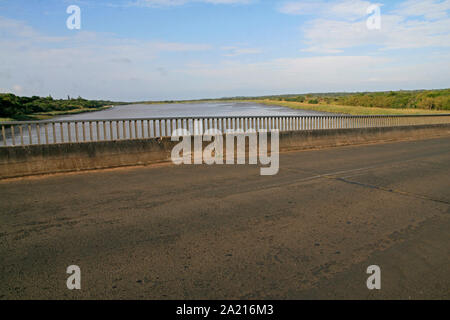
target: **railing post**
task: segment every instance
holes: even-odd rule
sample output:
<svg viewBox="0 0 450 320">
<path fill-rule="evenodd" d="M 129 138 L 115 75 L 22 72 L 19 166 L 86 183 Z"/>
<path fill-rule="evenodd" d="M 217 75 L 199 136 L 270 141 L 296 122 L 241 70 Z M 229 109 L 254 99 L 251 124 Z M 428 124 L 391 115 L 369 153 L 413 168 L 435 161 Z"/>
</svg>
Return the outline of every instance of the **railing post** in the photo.
<svg viewBox="0 0 450 320">
<path fill-rule="evenodd" d="M 32 133 L 31 126 L 32 125 L 28 124 L 29 141 L 30 146 L 32 143 Z"/>
<path fill-rule="evenodd" d="M 129 134 L 129 138 L 130 140 L 133 139 L 133 135 L 132 124 L 132 120 L 127 120 Z"/>
<path fill-rule="evenodd" d="M 109 121 L 110 137 L 110 139 L 108 140 L 112 141 L 114 140 L 113 131 L 113 121 Z"/>
<path fill-rule="evenodd" d="M 67 124 L 68 134 L 68 138 L 70 144 L 71 142 L 71 124 L 69 121 Z"/>
<path fill-rule="evenodd" d="M 54 122 L 52 122 L 52 127 L 53 139 L 53 143 L 56 143 L 57 139 L 56 141 L 56 126 Z"/>
<path fill-rule="evenodd" d="M 7 146 L 7 142 L 6 137 L 5 128 L 3 124 L 2 126 L 2 134 L 4 146 Z"/>
<path fill-rule="evenodd" d="M 16 143 L 15 142 L 15 132 L 14 125 L 11 125 L 12 142 L 12 143 L 14 147 Z"/>
<path fill-rule="evenodd" d="M 89 127 L 90 141 L 93 141 L 93 134 L 92 123 L 93 122 L 89 121 Z"/>
<path fill-rule="evenodd" d="M 85 142 L 86 142 L 86 135 L 85 122 L 83 121 L 81 122 L 82 136 L 82 141 Z"/>
<path fill-rule="evenodd" d="M 99 141 L 100 132 L 99 127 L 99 122 L 97 121 L 95 122 L 96 132 L 96 136 L 95 141 Z"/>
<path fill-rule="evenodd" d="M 22 147 L 24 144 L 23 129 L 21 124 L 19 127 L 20 137 Z"/>
<path fill-rule="evenodd" d="M 74 123 L 75 127 L 75 139 L 78 144 L 79 141 L 79 123 L 77 122 Z"/>
<path fill-rule="evenodd" d="M 137 120 L 134 120 L 133 123 L 134 123 L 135 139 L 138 139 L 138 133 Z"/>
<path fill-rule="evenodd" d="M 39 124 L 36 124 L 36 128 L 35 126 L 36 130 L 37 136 L 38 145 L 42 144 L 41 143 L 40 131 L 40 127 Z"/>
</svg>

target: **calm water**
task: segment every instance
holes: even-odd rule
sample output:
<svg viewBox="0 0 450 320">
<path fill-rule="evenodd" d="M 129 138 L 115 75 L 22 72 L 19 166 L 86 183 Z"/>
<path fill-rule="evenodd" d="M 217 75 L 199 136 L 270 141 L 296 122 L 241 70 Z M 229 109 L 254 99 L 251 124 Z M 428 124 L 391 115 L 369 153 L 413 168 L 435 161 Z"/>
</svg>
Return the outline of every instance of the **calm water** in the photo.
<svg viewBox="0 0 450 320">
<path fill-rule="evenodd" d="M 135 118 L 158 117 L 176 117 L 227 116 L 278 116 L 301 115 L 323 115 L 327 113 L 303 110 L 296 110 L 284 107 L 263 105 L 250 102 L 238 103 L 233 102 L 229 103 L 222 102 L 212 103 L 206 103 L 161 104 L 147 105 L 142 104 L 118 106 L 103 111 L 58 117 L 54 119 L 75 120 L 104 119 L 122 119 Z"/>
<path fill-rule="evenodd" d="M 254 117 L 261 116 L 290 116 L 297 115 L 301 116 L 316 115 L 326 115 L 326 113 L 302 110 L 296 110 L 284 107 L 263 105 L 250 102 L 237 102 L 227 103 L 221 102 L 211 103 L 161 104 L 147 105 L 143 104 L 116 106 L 107 110 L 95 112 L 62 116 L 54 118 L 53 120 L 86 120 L 129 119 L 159 117 L 167 117 L 171 118 L 182 117 L 237 117 L 250 116 Z M 71 137 L 77 137 L 77 132 L 74 124 L 69 127 L 68 124 L 60 124 L 55 127 L 55 132 L 51 126 L 47 130 L 46 134 L 44 125 L 41 125 L 38 131 L 36 124 L 31 126 L 31 136 L 28 131 L 28 127 L 22 127 L 24 144 L 34 144 L 38 143 L 38 136 L 42 142 L 47 134 L 50 142 L 60 142 L 75 141 L 76 138 L 71 140 Z M 93 124 L 92 133 L 89 127 L 85 128 L 86 141 L 91 141 L 101 140 L 112 135 L 110 132 L 112 125 L 113 135 L 113 139 L 136 136 L 135 129 L 130 127 L 129 121 L 120 121 L 107 125 L 101 122 Z M 138 133 L 137 137 L 144 137 L 142 133 L 151 132 L 166 132 L 166 124 L 168 133 L 171 129 L 171 124 L 164 121 L 161 123 L 152 122 L 151 128 L 147 122 L 138 122 L 133 125 L 137 127 Z M 13 145 L 13 139 L 11 129 L 8 127 L 6 130 L 6 141 L 7 145 Z M 19 126 L 14 130 L 16 138 L 14 138 L 15 144 L 20 144 L 19 133 Z M 82 126 L 78 122 L 78 138 L 82 135 Z M 193 125 L 192 120 L 189 120 L 189 126 Z"/>
</svg>

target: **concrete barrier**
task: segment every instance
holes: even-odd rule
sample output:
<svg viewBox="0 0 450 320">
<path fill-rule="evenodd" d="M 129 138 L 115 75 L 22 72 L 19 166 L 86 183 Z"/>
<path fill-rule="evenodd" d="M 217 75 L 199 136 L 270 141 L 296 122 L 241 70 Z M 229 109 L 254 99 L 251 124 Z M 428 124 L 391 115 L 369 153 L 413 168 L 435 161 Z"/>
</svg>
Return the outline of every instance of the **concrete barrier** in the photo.
<svg viewBox="0 0 450 320">
<path fill-rule="evenodd" d="M 156 139 L 112 141 L 21 146 L 0 148 L 0 179 L 45 174 L 109 168 L 126 166 L 145 165 L 170 161 L 172 148 L 179 142 L 173 142 L 168 138 L 160 138 Z M 450 124 L 431 125 L 396 127 L 370 128 L 360 129 L 336 129 L 305 131 L 293 131 L 280 133 L 280 151 L 301 150 L 392 141 L 428 138 L 443 136 L 450 136 Z"/>
</svg>

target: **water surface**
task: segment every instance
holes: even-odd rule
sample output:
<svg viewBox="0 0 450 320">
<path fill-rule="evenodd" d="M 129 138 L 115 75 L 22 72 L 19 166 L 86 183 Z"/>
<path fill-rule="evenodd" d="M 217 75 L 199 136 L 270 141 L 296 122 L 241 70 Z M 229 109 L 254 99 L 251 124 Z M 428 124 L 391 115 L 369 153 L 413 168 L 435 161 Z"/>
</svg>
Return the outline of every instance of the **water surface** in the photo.
<svg viewBox="0 0 450 320">
<path fill-rule="evenodd" d="M 156 117 L 216 117 L 227 116 L 231 117 L 246 116 L 292 116 L 297 115 L 301 116 L 316 115 L 326 115 L 327 113 L 312 111 L 291 109 L 286 107 L 276 106 L 271 106 L 250 102 L 207 102 L 203 103 L 189 103 L 167 104 L 140 104 L 116 106 L 106 110 L 95 112 L 61 116 L 54 119 L 57 120 L 76 120 L 109 119 L 126 119 Z"/>
<path fill-rule="evenodd" d="M 229 123 L 232 127 L 236 127 L 236 120 L 230 120 L 234 117 L 285 116 L 304 116 L 327 115 L 327 113 L 303 110 L 299 110 L 278 106 L 271 106 L 250 102 L 205 102 L 200 103 L 158 104 L 139 104 L 116 106 L 106 110 L 61 116 L 53 118 L 52 120 L 105 120 L 159 118 L 195 117 L 230 117 L 229 121 L 235 124 Z M 85 125 L 80 123 L 74 124 L 62 123 L 55 125 L 44 125 L 18 126 L 14 130 L 14 139 L 10 127 L 6 128 L 6 145 L 21 144 L 34 144 L 47 141 L 54 143 L 72 141 L 94 141 L 111 139 L 141 138 L 161 136 L 167 136 L 172 130 L 173 122 L 161 121 L 146 122 L 142 121 L 131 122 L 127 121 L 101 121 Z M 185 127 L 195 127 L 193 120 L 186 120 Z M 203 124 L 199 123 L 200 128 L 194 129 L 194 135 L 202 130 Z M 20 138 L 19 132 L 21 128 L 23 134 Z M 216 120 L 216 128 L 220 127 Z"/>
</svg>

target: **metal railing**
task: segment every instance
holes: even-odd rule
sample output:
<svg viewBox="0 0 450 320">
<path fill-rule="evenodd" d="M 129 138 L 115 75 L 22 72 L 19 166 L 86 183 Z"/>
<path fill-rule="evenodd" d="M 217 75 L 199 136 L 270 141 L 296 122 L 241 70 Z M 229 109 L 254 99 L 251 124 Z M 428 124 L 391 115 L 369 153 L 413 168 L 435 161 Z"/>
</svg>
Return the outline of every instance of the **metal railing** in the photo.
<svg viewBox="0 0 450 320">
<path fill-rule="evenodd" d="M 258 131 L 265 130 L 269 132 L 273 130 L 286 131 L 317 130 L 363 128 L 424 125 L 431 124 L 450 124 L 450 114 L 433 115 L 381 116 L 347 116 L 343 115 L 317 116 L 266 116 L 254 117 L 250 116 L 238 117 L 188 117 L 166 118 L 119 119 L 49 121 L 0 122 L 1 136 L 0 147 L 8 146 L 42 144 L 75 143 L 98 141 L 108 141 L 155 138 L 171 136 L 172 131 L 176 129 L 185 129 L 192 134 L 202 134 L 208 129 L 217 129 L 223 132 L 229 129 L 239 129 L 245 131 L 251 129 Z"/>
</svg>

